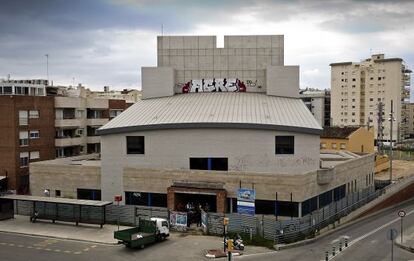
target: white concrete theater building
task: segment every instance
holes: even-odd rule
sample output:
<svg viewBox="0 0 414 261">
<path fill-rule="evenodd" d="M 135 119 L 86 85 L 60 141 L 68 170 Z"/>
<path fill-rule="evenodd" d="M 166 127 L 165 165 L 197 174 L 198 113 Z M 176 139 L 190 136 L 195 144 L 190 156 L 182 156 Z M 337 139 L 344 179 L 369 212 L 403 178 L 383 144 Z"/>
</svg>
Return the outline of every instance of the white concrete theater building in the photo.
<svg viewBox="0 0 414 261">
<path fill-rule="evenodd" d="M 224 36 L 224 48 L 216 48 L 216 38 L 212 36 L 158 36 L 158 67 L 142 67 L 142 99 L 97 131 L 101 136 L 101 161 L 86 158 L 68 159 L 37 163 L 32 167 L 31 182 L 33 194 L 39 193 L 47 186 L 53 191 L 57 184 L 48 180 L 52 174 L 55 180 L 63 177 L 70 171 L 71 176 L 62 193 L 74 196 L 77 189 L 100 190 L 102 200 L 113 200 L 115 195 L 123 195 L 125 204 L 167 207 L 171 210 L 177 210 L 186 202 L 208 203 L 214 212 L 237 212 L 237 191 L 240 187 L 256 190 L 256 214 L 277 214 L 281 216 L 302 216 L 343 197 L 348 193 L 364 189 L 373 189 L 373 155 L 358 155 L 346 152 L 335 152 L 320 155 L 320 135 L 322 128 L 299 97 L 299 66 L 283 66 L 283 36 Z"/>
</svg>

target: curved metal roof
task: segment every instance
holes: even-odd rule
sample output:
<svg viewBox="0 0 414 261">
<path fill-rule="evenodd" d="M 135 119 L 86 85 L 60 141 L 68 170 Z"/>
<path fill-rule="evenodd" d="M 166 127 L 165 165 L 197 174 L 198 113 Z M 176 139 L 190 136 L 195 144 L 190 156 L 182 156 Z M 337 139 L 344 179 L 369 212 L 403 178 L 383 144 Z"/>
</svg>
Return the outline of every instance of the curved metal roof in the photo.
<svg viewBox="0 0 414 261">
<path fill-rule="evenodd" d="M 168 97 L 141 100 L 137 102 L 121 114 L 100 128 L 97 134 L 104 135 L 145 130 L 170 129 L 195 128 L 231 128 L 254 129 L 263 129 L 289 131 L 318 134 L 323 130 L 301 99 L 271 96 L 260 93 L 190 93 L 188 94 L 179 94 Z"/>
</svg>

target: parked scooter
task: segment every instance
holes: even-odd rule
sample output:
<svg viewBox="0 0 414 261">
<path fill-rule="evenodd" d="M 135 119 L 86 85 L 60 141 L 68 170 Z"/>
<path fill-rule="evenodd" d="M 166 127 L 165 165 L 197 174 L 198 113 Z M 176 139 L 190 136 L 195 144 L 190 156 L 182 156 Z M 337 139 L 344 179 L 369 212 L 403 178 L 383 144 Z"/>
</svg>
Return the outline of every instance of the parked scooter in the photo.
<svg viewBox="0 0 414 261">
<path fill-rule="evenodd" d="M 236 234 L 233 239 L 233 243 L 234 247 L 235 250 L 239 250 L 243 251 L 245 247 L 242 239 L 240 235 L 238 234 Z"/>
</svg>

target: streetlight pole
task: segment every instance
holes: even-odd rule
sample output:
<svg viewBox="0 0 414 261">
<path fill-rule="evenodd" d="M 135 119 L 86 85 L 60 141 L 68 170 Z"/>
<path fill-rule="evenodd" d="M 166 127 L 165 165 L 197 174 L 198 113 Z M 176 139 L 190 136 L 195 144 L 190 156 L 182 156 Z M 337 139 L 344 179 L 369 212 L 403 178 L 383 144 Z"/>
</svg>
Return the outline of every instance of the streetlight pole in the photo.
<svg viewBox="0 0 414 261">
<path fill-rule="evenodd" d="M 395 120 L 393 114 L 394 114 L 393 109 L 393 100 L 391 100 L 391 104 L 390 117 L 389 119 L 390 123 L 390 183 L 392 183 L 392 172 L 393 154 L 393 121 Z"/>
</svg>

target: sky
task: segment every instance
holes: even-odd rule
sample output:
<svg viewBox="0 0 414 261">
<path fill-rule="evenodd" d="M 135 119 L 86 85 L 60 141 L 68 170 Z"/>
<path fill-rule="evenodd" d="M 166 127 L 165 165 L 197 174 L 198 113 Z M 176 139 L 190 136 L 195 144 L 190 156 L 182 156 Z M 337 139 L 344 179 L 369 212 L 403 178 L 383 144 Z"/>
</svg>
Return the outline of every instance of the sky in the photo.
<svg viewBox="0 0 414 261">
<path fill-rule="evenodd" d="M 46 53 L 49 57 L 49 78 L 56 85 L 69 85 L 81 83 L 94 90 L 102 90 L 104 86 L 109 86 L 113 89 L 141 88 L 140 67 L 145 66 L 156 66 L 156 36 L 160 35 L 163 27 L 163 35 L 217 35 L 219 47 L 226 35 L 284 34 L 285 42 L 285 65 L 300 65 L 300 88 L 330 88 L 330 63 L 350 61 L 358 62 L 376 53 L 385 53 L 386 57 L 402 57 L 410 68 L 414 70 L 414 1 L 350 0 L 314 0 L 301 1 L 231 0 L 178 1 L 172 0 L 34 0 L 0 0 L 0 78 L 6 78 L 9 73 L 13 79 L 39 78 L 47 78 Z"/>
</svg>

